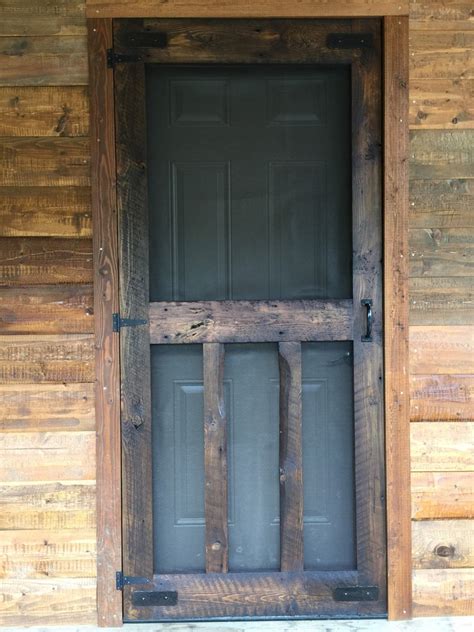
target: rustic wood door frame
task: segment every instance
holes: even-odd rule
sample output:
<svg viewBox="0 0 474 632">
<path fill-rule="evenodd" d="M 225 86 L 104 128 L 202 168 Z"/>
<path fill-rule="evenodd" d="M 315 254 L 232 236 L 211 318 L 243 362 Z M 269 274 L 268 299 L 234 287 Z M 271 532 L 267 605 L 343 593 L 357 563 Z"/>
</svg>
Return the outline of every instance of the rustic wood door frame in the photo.
<svg viewBox="0 0 474 632">
<path fill-rule="evenodd" d="M 384 131 L 384 245 L 385 414 L 387 499 L 388 611 L 390 620 L 410 618 L 412 605 L 411 574 L 410 465 L 409 437 L 408 346 L 408 16 L 385 16 L 383 21 Z M 116 151 L 113 71 L 107 65 L 107 50 L 113 46 L 112 20 L 108 17 L 88 19 L 91 108 L 92 197 L 94 236 L 94 291 L 96 350 L 97 485 L 97 506 L 98 570 L 97 587 L 98 621 L 101 626 L 118 626 L 122 620 L 122 593 L 115 588 L 115 575 L 122 567 L 121 448 L 119 339 L 113 331 L 113 314 L 119 312 L 119 282 L 116 174 Z M 318 3 L 314 3 L 314 13 L 305 17 L 327 17 L 327 10 L 318 13 Z M 195 7 L 196 14 L 186 17 L 200 17 Z M 96 14 L 107 15 L 103 10 Z M 352 17 L 348 9 L 346 17 Z"/>
</svg>

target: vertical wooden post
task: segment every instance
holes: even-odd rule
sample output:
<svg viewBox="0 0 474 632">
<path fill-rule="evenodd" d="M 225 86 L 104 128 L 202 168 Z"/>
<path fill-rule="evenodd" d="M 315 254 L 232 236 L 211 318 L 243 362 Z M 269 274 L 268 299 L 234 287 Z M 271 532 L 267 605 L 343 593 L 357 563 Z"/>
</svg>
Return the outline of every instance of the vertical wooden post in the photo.
<svg viewBox="0 0 474 632">
<path fill-rule="evenodd" d="M 107 68 L 106 50 L 113 45 L 112 19 L 88 19 L 90 92 L 91 98 L 91 167 L 94 265 L 94 296 L 96 363 L 97 488 L 97 594 L 98 622 L 100 626 L 119 626 L 122 622 L 122 594 L 115 588 L 115 572 L 122 569 L 121 512 L 121 450 L 120 427 L 119 337 L 112 330 L 112 314 L 118 311 L 118 234 L 115 181 L 116 173 L 115 150 L 115 130 L 113 84 L 113 71 Z"/>
<path fill-rule="evenodd" d="M 204 433 L 205 467 L 205 513 L 206 573 L 226 573 L 228 569 L 228 487 L 227 464 L 227 425 L 224 396 L 224 345 L 217 343 L 207 343 L 203 345 L 204 391 Z"/>
<path fill-rule="evenodd" d="M 302 371 L 301 342 L 284 342 L 279 344 L 280 395 L 280 567 L 282 572 L 297 572 L 304 570 L 303 539 L 303 475 L 302 452 Z"/>
<path fill-rule="evenodd" d="M 390 620 L 407 619 L 412 616 L 412 586 L 410 482 L 408 328 L 408 147 L 408 17 L 385 17 L 384 22 L 384 92 L 385 114 L 384 230 L 385 300 L 385 401 L 386 436 L 388 570 L 388 612 Z"/>
</svg>

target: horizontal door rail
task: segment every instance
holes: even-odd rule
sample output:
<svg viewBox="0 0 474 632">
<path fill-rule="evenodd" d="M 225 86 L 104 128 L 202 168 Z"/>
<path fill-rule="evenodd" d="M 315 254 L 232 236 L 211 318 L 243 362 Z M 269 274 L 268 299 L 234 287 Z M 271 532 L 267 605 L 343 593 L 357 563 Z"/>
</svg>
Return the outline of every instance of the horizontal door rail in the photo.
<svg viewBox="0 0 474 632">
<path fill-rule="evenodd" d="M 323 341 L 344 341 L 353 339 L 353 300 L 338 300 L 242 301 L 166 302 L 149 303 L 150 344 L 172 344 L 217 342 L 222 343 L 256 342 Z"/>
</svg>

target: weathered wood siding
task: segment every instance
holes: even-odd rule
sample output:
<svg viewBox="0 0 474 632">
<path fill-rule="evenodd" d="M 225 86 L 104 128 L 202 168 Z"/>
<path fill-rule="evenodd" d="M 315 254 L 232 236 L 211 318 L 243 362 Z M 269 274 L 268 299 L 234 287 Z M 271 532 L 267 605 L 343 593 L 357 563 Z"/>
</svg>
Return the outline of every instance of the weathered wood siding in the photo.
<svg viewBox="0 0 474 632">
<path fill-rule="evenodd" d="M 88 100 L 84 0 L 3 0 L 0 6 L 0 254 L 0 562 L 0 623 L 14 625 L 95 622 L 95 459 L 94 455 L 92 255 L 89 180 Z M 415 615 L 465 614 L 472 610 L 474 486 L 472 447 L 474 420 L 474 277 L 473 263 L 474 185 L 474 14 L 470 0 L 412 0 L 410 61 L 411 193 L 410 239 L 412 479 L 414 595 Z"/>
<path fill-rule="evenodd" d="M 0 454 L 0 620 L 3 625 L 94 623 L 96 619 L 95 577 L 96 573 L 94 369 L 91 223 L 90 215 L 87 63 L 84 6 L 83 0 L 2 0 L 0 7 Z"/>
</svg>

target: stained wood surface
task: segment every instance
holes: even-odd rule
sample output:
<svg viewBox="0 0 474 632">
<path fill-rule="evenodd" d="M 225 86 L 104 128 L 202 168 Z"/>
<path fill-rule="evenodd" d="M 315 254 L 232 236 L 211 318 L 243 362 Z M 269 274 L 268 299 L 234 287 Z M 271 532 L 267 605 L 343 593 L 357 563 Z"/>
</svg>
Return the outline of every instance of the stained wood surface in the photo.
<svg viewBox="0 0 474 632">
<path fill-rule="evenodd" d="M 417 180 L 460 179 L 472 179 L 474 171 L 474 129 L 453 131 L 441 130 L 434 130 L 412 131 L 410 135 L 410 177 Z"/>
<path fill-rule="evenodd" d="M 473 526 L 471 520 L 434 520 L 413 522 L 412 529 L 413 551 L 413 567 L 417 569 L 422 568 L 474 568 L 474 547 Z"/>
<path fill-rule="evenodd" d="M 246 342 L 308 340 L 352 340 L 352 301 L 311 301 L 249 301 L 165 302 L 151 303 L 149 308 L 150 330 L 151 344 L 169 343 L 234 342 Z"/>
<path fill-rule="evenodd" d="M 415 520 L 427 520 L 439 518 L 447 519 L 454 518 L 474 518 L 474 472 L 454 472 L 413 472 L 411 481 L 412 485 L 412 515 Z"/>
<path fill-rule="evenodd" d="M 12 87 L 0 89 L 0 136 L 42 137 L 47 136 L 87 136 L 89 131 L 89 121 L 88 92 L 86 87 L 78 86 L 50 87 Z"/>
<path fill-rule="evenodd" d="M 474 125 L 474 104 L 472 96 L 474 88 L 474 80 L 465 78 L 465 65 L 459 64 L 458 73 L 455 77 L 448 75 L 448 77 L 436 78 L 432 75 L 419 79 L 413 78 L 410 83 L 410 125 L 412 129 L 472 129 Z M 434 62 L 437 66 L 443 64 L 442 52 L 438 52 L 438 56 Z M 448 60 L 453 51 L 448 47 L 443 51 Z M 419 33 L 414 33 L 412 37 L 416 40 Z"/>
<path fill-rule="evenodd" d="M 410 328 L 410 370 L 412 375 L 422 374 L 426 375 L 435 374 L 462 374 L 467 375 L 474 374 L 474 331 L 472 326 L 417 326 Z"/>
<path fill-rule="evenodd" d="M 28 336 L 12 336 L 8 335 L 0 336 L 0 384 L 12 383 L 20 384 L 25 383 L 47 382 L 56 383 L 81 382 L 94 382 L 94 341 L 92 336 L 87 334 L 51 336 L 46 335 Z"/>
<path fill-rule="evenodd" d="M 167 17 L 172 18 L 179 17 L 208 18 L 251 17 L 362 17 L 393 15 L 408 15 L 409 9 L 409 0 L 401 0 L 395 3 L 388 0 L 341 0 L 335 3 L 330 0 L 301 0 L 296 4 L 290 5 L 283 0 L 240 0 L 236 3 L 229 0 L 215 0 L 210 4 L 203 3 L 198 0 L 173 0 L 157 5 L 156 0 L 140 0 L 131 4 L 125 0 L 86 0 L 86 16 L 91 17 Z"/>
<path fill-rule="evenodd" d="M 17 187 L 30 186 L 88 186 L 90 182 L 90 148 L 88 139 L 79 137 L 71 138 L 29 138 L 15 137 L 11 138 L 0 138 L 0 180 L 3 186 L 13 186 Z"/>
<path fill-rule="evenodd" d="M 412 0 L 410 3 L 410 27 L 417 30 L 466 30 L 474 28 L 474 22 L 472 14 L 472 2 L 469 0 L 439 0 L 428 2 L 424 0 Z"/>
<path fill-rule="evenodd" d="M 474 276 L 464 276 L 462 277 L 419 277 L 411 278 L 409 286 L 410 296 L 410 325 L 474 325 Z"/>
<path fill-rule="evenodd" d="M 474 453 L 472 449 L 474 438 L 474 423 L 438 422 L 421 422 L 411 425 L 411 458 L 413 471 L 474 471 Z M 436 442 L 432 438 L 436 436 Z"/>
<path fill-rule="evenodd" d="M 8 483 L 0 482 L 0 500 L 2 508 L 0 515 L 0 529 L 5 530 L 42 530 L 46 529 L 57 532 L 63 529 L 94 529 L 96 524 L 96 490 L 94 481 L 75 481 L 53 482 L 31 481 L 24 482 L 16 481 Z"/>
<path fill-rule="evenodd" d="M 91 198 L 90 188 L 85 187 L 41 186 L 37 187 L 2 187 L 0 199 L 0 237 L 39 237 L 84 238 L 92 236 Z"/>
<path fill-rule="evenodd" d="M 284 572 L 299 572 L 304 570 L 303 537 L 303 505 L 302 412 L 302 363 L 301 342 L 281 342 L 279 348 L 280 395 L 279 414 L 279 432 L 280 516 L 280 569 Z"/>
<path fill-rule="evenodd" d="M 408 380 L 409 350 L 408 329 L 409 313 L 408 290 L 408 223 L 409 219 L 408 202 L 408 73 L 408 19 L 385 17 L 384 22 L 384 105 L 385 127 L 384 150 L 385 159 L 384 180 L 384 329 L 385 337 L 384 357 L 385 367 L 385 442 L 387 488 L 387 527 L 389 588 L 388 599 L 389 618 L 393 620 L 410 618 L 412 610 L 410 506 L 409 384 Z"/>
<path fill-rule="evenodd" d="M 2 417 L 0 421 L 0 432 L 21 432 L 62 430 L 63 431 L 83 431 L 95 429 L 95 420 L 93 408 L 94 396 L 93 384 L 43 384 L 39 385 L 27 384 L 20 386 L 8 384 L 0 386 L 0 398 L 2 402 Z"/>
<path fill-rule="evenodd" d="M 228 481 L 227 458 L 227 423 L 224 398 L 224 345 L 216 343 L 205 343 L 203 347 L 203 379 L 204 401 L 204 451 L 205 491 L 205 529 L 206 573 L 227 573 L 228 569 Z"/>
<path fill-rule="evenodd" d="M 93 309 L 93 285 L 42 285 L 28 288 L 3 288 L 0 294 L 0 333 L 19 334 L 33 333 L 50 334 L 75 333 L 93 333 L 94 328 Z"/>
<path fill-rule="evenodd" d="M 115 117 L 113 107 L 113 71 L 106 68 L 106 50 L 113 45 L 111 21 L 88 20 L 89 72 L 91 103 L 90 133 L 93 140 L 91 160 L 92 190 L 94 273 L 95 352 L 97 459 L 97 558 L 98 562 L 97 585 L 97 600 L 98 620 L 101 625 L 120 625 L 122 617 L 122 599 L 114 584 L 115 573 L 122 567 L 121 478 L 120 396 L 119 340 L 112 330 L 112 314 L 119 312 L 118 281 L 118 229 L 116 207 Z"/>
<path fill-rule="evenodd" d="M 445 420 L 474 421 L 474 375 L 412 375 L 410 379 L 410 417 L 412 421 L 441 421 Z"/>
<path fill-rule="evenodd" d="M 451 179 L 410 180 L 410 215 L 409 219 L 411 228 L 461 228 L 474 226 L 474 214 L 472 210 L 474 202 L 474 181 L 470 179 L 462 179 L 455 178 Z"/>
<path fill-rule="evenodd" d="M 44 35 L 77 35 L 86 33 L 85 14 L 85 0 L 21 0 L 3 0 L 0 6 L 1 34 L 5 36 Z"/>
<path fill-rule="evenodd" d="M 411 229 L 409 233 L 410 261 L 410 273 L 411 277 L 427 276 L 432 277 L 446 277 L 450 276 L 457 277 L 465 276 L 474 278 L 474 242 L 472 228 L 426 228 L 424 229 Z"/>
<path fill-rule="evenodd" d="M 472 596 L 474 592 L 474 579 L 472 569 L 422 569 L 413 571 L 413 611 L 415 617 L 434 616 L 459 616 L 472 614 Z"/>
<path fill-rule="evenodd" d="M 470 31 L 452 31 L 440 29 L 439 31 L 428 31 L 424 32 L 416 31 L 410 37 L 410 78 L 412 82 L 422 79 L 436 80 L 441 78 L 452 79 L 459 76 L 464 80 L 474 79 L 472 68 L 474 60 L 474 33 Z"/>
</svg>

